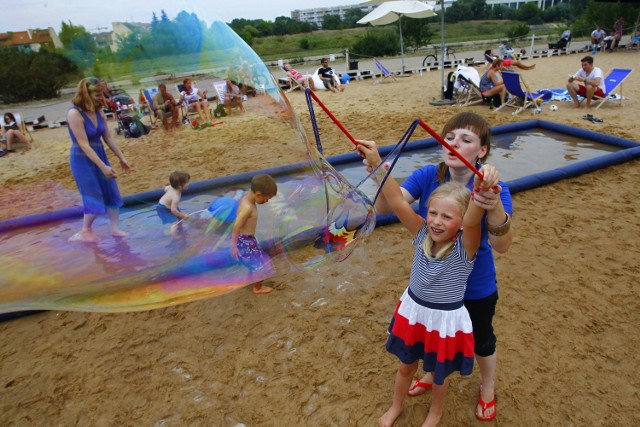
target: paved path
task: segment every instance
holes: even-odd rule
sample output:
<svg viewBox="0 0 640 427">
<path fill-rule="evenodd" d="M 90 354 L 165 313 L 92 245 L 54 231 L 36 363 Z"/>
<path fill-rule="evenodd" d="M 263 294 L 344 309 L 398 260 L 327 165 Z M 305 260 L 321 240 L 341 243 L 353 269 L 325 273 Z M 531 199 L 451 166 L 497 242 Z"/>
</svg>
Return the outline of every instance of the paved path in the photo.
<svg viewBox="0 0 640 427">
<path fill-rule="evenodd" d="M 59 99 L 21 105 L 11 105 L 3 107 L 2 111 L 15 111 L 21 113 L 28 121 L 41 116 L 45 116 L 47 123 L 66 121 L 66 114 L 71 105 L 72 94 L 67 93 Z M 403 61 L 401 57 L 387 58 L 382 58 L 381 61 L 387 69 L 393 72 L 400 72 L 404 61 L 404 72 L 418 72 L 422 68 L 422 62 L 427 53 L 422 51 L 417 55 L 406 55 Z M 483 61 L 483 51 L 469 46 L 469 49 L 457 48 L 455 53 L 456 59 L 474 58 L 475 61 Z M 367 71 L 379 75 L 372 58 L 361 58 L 351 55 L 350 61 L 358 60 L 358 71 Z M 199 87 L 208 89 L 210 97 L 215 94 L 212 85 L 213 79 L 205 76 L 193 79 L 199 82 Z M 350 71 L 347 61 L 343 56 L 331 64 L 336 72 L 341 73 Z M 296 69 L 303 73 L 313 73 L 319 65 L 319 61 L 296 65 Z M 137 86 L 121 86 L 137 101 L 141 86 Z M 287 76 L 278 66 L 270 66 L 270 70 L 276 79 Z M 586 42 L 577 41 L 572 43 L 571 48 L 582 48 Z M 547 44 L 536 44 L 533 50 L 543 50 L 547 48 Z M 177 91 L 174 83 L 167 83 L 168 88 L 176 95 Z M 433 73 L 442 73 L 438 70 L 423 71 Z M 450 69 L 444 69 L 445 79 Z M 528 52 L 531 46 L 526 46 Z"/>
</svg>

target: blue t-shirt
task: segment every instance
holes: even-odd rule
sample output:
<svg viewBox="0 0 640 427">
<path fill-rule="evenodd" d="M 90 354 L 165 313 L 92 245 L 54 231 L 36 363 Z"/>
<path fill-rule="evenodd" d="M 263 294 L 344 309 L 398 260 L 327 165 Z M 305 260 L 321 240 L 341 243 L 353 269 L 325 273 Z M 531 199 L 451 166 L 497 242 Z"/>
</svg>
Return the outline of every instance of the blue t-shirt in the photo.
<svg viewBox="0 0 640 427">
<path fill-rule="evenodd" d="M 476 256 L 474 267 L 468 280 L 464 299 L 472 300 L 482 299 L 497 291 L 497 279 L 492 249 L 489 243 L 489 235 L 483 220 L 480 246 Z M 402 187 L 406 189 L 419 204 L 418 214 L 426 218 L 427 208 L 426 204 L 430 195 L 440 184 L 437 179 L 437 165 L 427 165 L 415 171 L 402 183 Z M 512 201 L 508 186 L 500 180 L 499 184 L 502 188 L 500 196 L 504 209 L 510 216 L 513 212 Z M 466 186 L 472 190 L 474 178 L 472 177 Z"/>
</svg>

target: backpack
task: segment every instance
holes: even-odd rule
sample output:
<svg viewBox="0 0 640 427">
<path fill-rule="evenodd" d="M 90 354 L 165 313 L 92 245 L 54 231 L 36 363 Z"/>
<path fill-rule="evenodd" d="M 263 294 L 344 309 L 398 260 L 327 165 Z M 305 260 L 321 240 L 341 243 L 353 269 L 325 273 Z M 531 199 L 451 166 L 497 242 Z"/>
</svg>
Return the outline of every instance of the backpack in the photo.
<svg viewBox="0 0 640 427">
<path fill-rule="evenodd" d="M 129 137 L 137 138 L 144 135 L 149 134 L 150 128 L 144 125 L 138 118 L 134 118 L 128 125 L 129 131 Z"/>
<path fill-rule="evenodd" d="M 227 116 L 227 113 L 225 109 L 223 104 L 218 104 L 214 111 L 214 116 L 217 117 L 223 117 Z"/>
</svg>

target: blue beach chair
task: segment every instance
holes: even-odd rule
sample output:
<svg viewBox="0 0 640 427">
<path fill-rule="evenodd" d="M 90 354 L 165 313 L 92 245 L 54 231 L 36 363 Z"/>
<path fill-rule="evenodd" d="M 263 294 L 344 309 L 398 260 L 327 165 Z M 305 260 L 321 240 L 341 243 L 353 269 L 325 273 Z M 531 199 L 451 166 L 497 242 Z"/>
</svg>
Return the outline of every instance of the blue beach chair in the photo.
<svg viewBox="0 0 640 427">
<path fill-rule="evenodd" d="M 543 93 L 533 92 L 529 89 L 519 73 L 507 71 L 502 71 L 502 76 L 506 89 L 510 96 L 510 99 L 499 107 L 496 111 L 501 109 L 504 107 L 512 107 L 516 109 L 512 114 L 517 115 L 522 111 L 530 107 L 536 108 L 538 104 L 538 100 L 542 101 Z"/>
<path fill-rule="evenodd" d="M 375 66 L 380 70 L 383 79 L 388 78 L 390 78 L 397 82 L 396 77 L 397 73 L 393 73 L 388 70 L 377 58 L 373 58 Z"/>
<path fill-rule="evenodd" d="M 622 84 L 625 79 L 632 73 L 632 69 L 628 69 L 614 68 L 606 75 L 604 79 L 605 87 L 605 97 L 601 98 L 596 96 L 593 97 L 593 101 L 598 101 L 598 106 L 597 104 L 596 109 L 598 109 L 609 99 L 619 99 L 613 96 L 613 91 L 620 87 L 620 105 L 622 105 Z"/>
<path fill-rule="evenodd" d="M 150 110 L 149 113 L 148 111 L 151 124 L 155 124 L 156 116 L 155 112 L 156 108 L 154 104 L 154 98 L 158 91 L 158 87 L 153 87 L 151 88 L 141 89 L 141 92 Z"/>
</svg>

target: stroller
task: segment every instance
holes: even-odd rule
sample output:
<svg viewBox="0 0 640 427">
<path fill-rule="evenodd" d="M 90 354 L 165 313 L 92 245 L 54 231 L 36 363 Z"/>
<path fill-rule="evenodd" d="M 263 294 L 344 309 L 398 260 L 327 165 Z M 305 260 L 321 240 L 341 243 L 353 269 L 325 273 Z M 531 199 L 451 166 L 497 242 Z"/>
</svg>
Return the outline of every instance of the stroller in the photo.
<svg viewBox="0 0 640 427">
<path fill-rule="evenodd" d="M 562 34 L 560 40 L 556 43 L 550 43 L 548 44 L 548 48 L 553 50 L 560 49 L 566 49 L 568 45 L 571 40 L 571 30 L 565 30 Z"/>
<path fill-rule="evenodd" d="M 514 58 L 515 52 L 511 45 L 507 42 L 503 42 L 499 47 L 500 55 L 503 58 Z"/>
<path fill-rule="evenodd" d="M 123 134 L 125 138 L 136 138 L 148 134 L 150 131 L 150 127 L 144 125 L 139 119 L 137 111 L 134 110 L 125 105 L 117 103 L 115 113 L 118 126 L 116 129 L 116 134 Z"/>
</svg>

